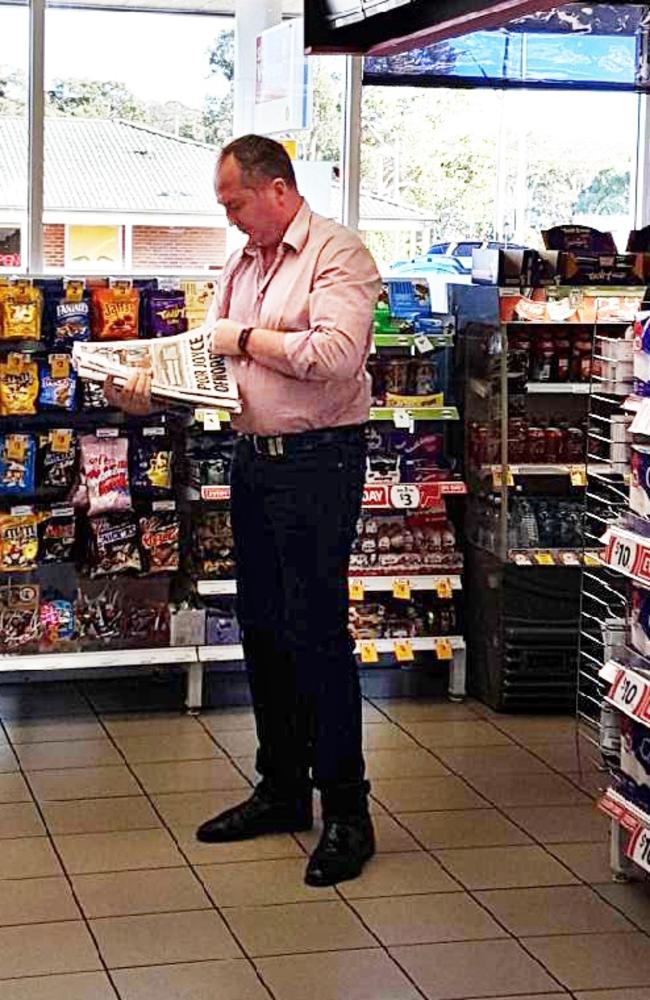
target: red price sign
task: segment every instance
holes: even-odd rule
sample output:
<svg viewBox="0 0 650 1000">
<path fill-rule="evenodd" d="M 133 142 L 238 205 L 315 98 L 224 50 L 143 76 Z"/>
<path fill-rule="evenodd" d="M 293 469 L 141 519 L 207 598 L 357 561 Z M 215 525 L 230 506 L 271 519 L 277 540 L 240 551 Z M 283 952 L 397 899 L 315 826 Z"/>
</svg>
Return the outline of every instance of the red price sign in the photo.
<svg viewBox="0 0 650 1000">
<path fill-rule="evenodd" d="M 650 688 L 644 678 L 632 671 L 619 669 L 608 696 L 609 700 L 617 707 L 628 715 L 640 716 L 646 713 L 650 696 Z"/>
<path fill-rule="evenodd" d="M 638 827 L 630 840 L 627 851 L 627 856 L 647 872 L 650 872 L 650 829 L 639 823 Z"/>
</svg>

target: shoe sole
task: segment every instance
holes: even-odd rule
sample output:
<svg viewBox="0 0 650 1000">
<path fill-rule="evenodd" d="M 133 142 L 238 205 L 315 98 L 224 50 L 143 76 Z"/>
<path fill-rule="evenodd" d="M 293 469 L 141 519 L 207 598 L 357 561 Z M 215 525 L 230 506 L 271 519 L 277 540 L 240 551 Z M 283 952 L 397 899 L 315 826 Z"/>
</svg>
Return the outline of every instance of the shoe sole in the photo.
<svg viewBox="0 0 650 1000">
<path fill-rule="evenodd" d="M 305 884 L 311 887 L 329 887 L 345 881 L 353 880 L 360 876 L 366 863 L 373 857 L 376 852 L 374 849 L 364 856 L 357 871 L 346 874 L 335 880 L 319 879 L 310 876 L 306 872 L 304 880 Z"/>
<path fill-rule="evenodd" d="M 196 840 L 203 843 L 227 843 L 240 842 L 255 839 L 258 837 L 271 834 L 292 833 L 307 832 L 313 829 L 313 821 L 308 824 L 295 825 L 297 824 L 275 825 L 231 836 L 203 834 L 197 831 L 196 836 Z"/>
</svg>

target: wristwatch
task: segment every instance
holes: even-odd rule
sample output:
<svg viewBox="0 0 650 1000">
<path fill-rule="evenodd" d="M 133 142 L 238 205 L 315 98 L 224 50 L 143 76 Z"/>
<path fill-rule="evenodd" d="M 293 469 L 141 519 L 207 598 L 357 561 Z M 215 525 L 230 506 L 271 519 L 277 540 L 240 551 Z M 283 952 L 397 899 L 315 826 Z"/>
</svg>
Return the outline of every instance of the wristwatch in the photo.
<svg viewBox="0 0 650 1000">
<path fill-rule="evenodd" d="M 244 327 L 241 331 L 238 338 L 238 348 L 241 355 L 248 357 L 247 344 L 254 328 L 252 327 Z"/>
</svg>

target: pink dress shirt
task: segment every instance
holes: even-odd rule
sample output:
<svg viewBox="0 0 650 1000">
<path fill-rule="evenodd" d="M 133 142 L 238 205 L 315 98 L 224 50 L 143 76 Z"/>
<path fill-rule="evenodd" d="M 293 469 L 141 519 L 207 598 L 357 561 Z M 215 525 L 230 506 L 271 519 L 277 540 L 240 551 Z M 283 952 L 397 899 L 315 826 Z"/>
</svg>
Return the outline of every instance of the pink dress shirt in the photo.
<svg viewBox="0 0 650 1000">
<path fill-rule="evenodd" d="M 247 326 L 276 330 L 284 341 L 284 358 L 265 361 L 235 359 L 235 369 L 243 404 L 242 414 L 232 420 L 237 432 L 273 435 L 366 422 L 370 413 L 370 379 L 365 368 L 371 342 L 373 310 L 382 284 L 375 263 L 359 237 L 352 231 L 311 211 L 305 200 L 286 231 L 271 267 L 264 273 L 261 250 L 250 243 L 227 260 L 206 325 L 223 316 Z"/>
</svg>

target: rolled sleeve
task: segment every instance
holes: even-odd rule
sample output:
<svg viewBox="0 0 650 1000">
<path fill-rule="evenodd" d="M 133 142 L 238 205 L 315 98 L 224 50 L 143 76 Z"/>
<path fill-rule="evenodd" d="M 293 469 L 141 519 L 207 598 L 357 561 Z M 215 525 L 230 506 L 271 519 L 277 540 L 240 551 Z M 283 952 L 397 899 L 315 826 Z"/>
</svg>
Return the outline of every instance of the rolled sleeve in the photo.
<svg viewBox="0 0 650 1000">
<path fill-rule="evenodd" d="M 343 380 L 353 378 L 364 368 L 370 345 L 373 312 L 381 284 L 381 280 L 371 256 L 359 240 L 351 244 L 324 248 L 309 298 L 309 329 L 285 333 L 284 346 L 286 362 L 292 375 L 302 380 Z"/>
</svg>

